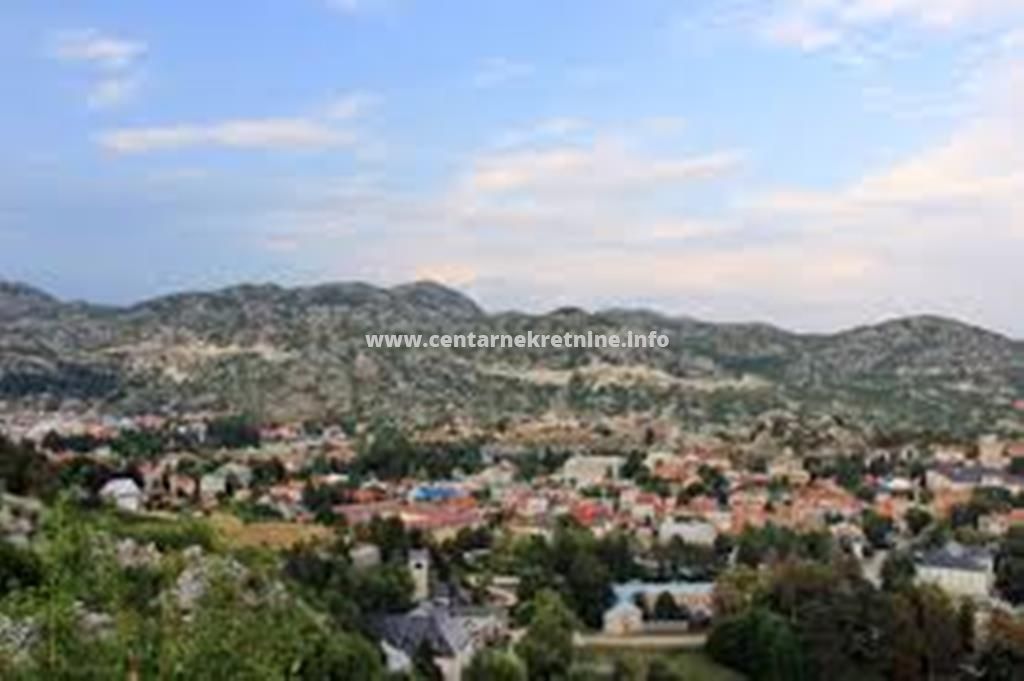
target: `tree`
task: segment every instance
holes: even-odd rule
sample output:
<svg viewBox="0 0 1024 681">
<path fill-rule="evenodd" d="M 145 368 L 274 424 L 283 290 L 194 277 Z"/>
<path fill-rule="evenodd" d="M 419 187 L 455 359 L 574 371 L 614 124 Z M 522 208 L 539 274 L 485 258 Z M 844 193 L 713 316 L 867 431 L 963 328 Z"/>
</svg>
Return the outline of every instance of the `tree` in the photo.
<svg viewBox="0 0 1024 681">
<path fill-rule="evenodd" d="M 36 496 L 47 496 L 53 492 L 56 475 L 48 459 L 29 444 L 19 445 L 0 435 L 0 488 L 17 495 Z"/>
<path fill-rule="evenodd" d="M 862 526 L 865 537 L 875 549 L 881 549 L 887 547 L 889 534 L 892 530 L 893 526 L 892 520 L 880 515 L 869 508 L 863 515 L 862 520 Z"/>
<path fill-rule="evenodd" d="M 989 623 L 986 644 L 979 655 L 979 665 L 984 681 L 1020 681 L 1024 667 L 1024 619 L 996 610 Z"/>
<path fill-rule="evenodd" d="M 965 651 L 965 643 L 962 639 L 960 622 L 957 611 L 948 595 L 936 586 L 924 586 L 917 589 L 914 598 L 918 614 L 918 620 L 924 643 L 924 661 L 927 678 L 948 678 L 954 675 Z"/>
<path fill-rule="evenodd" d="M 259 428 L 250 418 L 240 415 L 217 418 L 207 424 L 206 441 L 212 448 L 236 449 L 259 446 L 261 442 Z"/>
<path fill-rule="evenodd" d="M 886 591 L 892 592 L 904 590 L 912 586 L 916 573 L 913 557 L 907 551 L 894 550 L 887 555 L 881 567 L 882 588 Z"/>
<path fill-rule="evenodd" d="M 4 540 L 0 540 L 0 598 L 13 591 L 35 587 L 41 584 L 44 577 L 42 565 L 37 556 L 29 550 L 20 548 Z"/>
<path fill-rule="evenodd" d="M 477 653 L 473 658 L 463 674 L 464 681 L 527 681 L 526 672 L 521 662 L 514 656 L 506 652 L 488 648 Z"/>
<path fill-rule="evenodd" d="M 413 656 L 412 662 L 415 676 L 418 681 L 444 681 L 444 674 L 435 661 L 436 654 L 429 642 L 425 638 L 417 648 Z"/>
<path fill-rule="evenodd" d="M 657 656 L 650 660 L 647 672 L 647 681 L 685 681 L 686 677 L 663 656 Z"/>
<path fill-rule="evenodd" d="M 586 625 L 593 627 L 600 627 L 603 615 L 614 599 L 609 571 L 592 550 L 583 550 L 575 555 L 565 575 L 569 596 L 575 612 Z"/>
<path fill-rule="evenodd" d="M 716 581 L 713 594 L 714 610 L 721 617 L 737 616 L 751 606 L 760 587 L 760 576 L 757 571 L 743 565 L 739 565 L 722 574 Z"/>
<path fill-rule="evenodd" d="M 653 613 L 655 620 L 664 621 L 676 621 L 686 619 L 686 613 L 676 602 L 672 595 L 667 591 L 659 594 L 655 602 Z"/>
<path fill-rule="evenodd" d="M 611 681 L 646 681 L 648 677 L 648 666 L 646 661 L 642 655 L 625 653 L 621 654 L 615 656 L 612 667 Z"/>
<path fill-rule="evenodd" d="M 918 535 L 928 526 L 932 523 L 933 517 L 929 512 L 916 506 L 909 509 L 906 513 L 904 518 L 908 528 L 914 536 Z"/>
<path fill-rule="evenodd" d="M 1002 540 L 995 560 L 996 588 L 1001 596 L 1014 605 L 1024 604 L 1024 527 L 1011 527 Z"/>
<path fill-rule="evenodd" d="M 329 637 L 325 636 L 320 639 L 303 661 L 301 669 L 301 678 L 310 681 L 378 681 L 384 677 L 383 665 L 377 652 L 369 642 L 355 634 L 342 634 Z"/>
<path fill-rule="evenodd" d="M 760 608 L 755 608 L 737 617 L 727 618 L 716 625 L 708 638 L 707 647 L 708 654 L 720 663 L 741 671 L 755 681 L 798 681 L 804 677 L 800 646 L 789 623 L 781 616 Z"/>
<path fill-rule="evenodd" d="M 573 636 L 577 627 L 576 618 L 555 591 L 543 590 L 536 595 L 532 604 L 532 617 L 526 632 L 516 647 L 516 653 L 525 663 L 530 681 L 552 681 L 565 678 L 574 660 Z"/>
</svg>

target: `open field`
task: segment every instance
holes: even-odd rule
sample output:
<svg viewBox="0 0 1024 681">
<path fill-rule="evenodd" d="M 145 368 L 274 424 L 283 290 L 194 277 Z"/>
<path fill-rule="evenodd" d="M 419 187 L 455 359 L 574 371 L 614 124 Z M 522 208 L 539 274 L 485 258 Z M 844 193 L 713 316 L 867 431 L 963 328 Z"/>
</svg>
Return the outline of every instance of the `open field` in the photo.
<svg viewBox="0 0 1024 681">
<path fill-rule="evenodd" d="M 581 655 L 593 664 L 595 669 L 610 668 L 617 657 L 641 657 L 648 660 L 658 657 L 668 659 L 673 667 L 688 681 L 743 681 L 746 677 L 711 660 L 702 650 L 690 650 L 675 652 L 636 648 L 628 651 L 603 648 L 591 648 Z"/>
<path fill-rule="evenodd" d="M 328 528 L 317 525 L 278 521 L 246 523 L 231 515 L 223 514 L 214 514 L 210 519 L 210 524 L 227 545 L 236 548 L 266 547 L 276 549 L 284 549 L 289 548 L 301 542 L 330 537 L 334 533 Z"/>
</svg>

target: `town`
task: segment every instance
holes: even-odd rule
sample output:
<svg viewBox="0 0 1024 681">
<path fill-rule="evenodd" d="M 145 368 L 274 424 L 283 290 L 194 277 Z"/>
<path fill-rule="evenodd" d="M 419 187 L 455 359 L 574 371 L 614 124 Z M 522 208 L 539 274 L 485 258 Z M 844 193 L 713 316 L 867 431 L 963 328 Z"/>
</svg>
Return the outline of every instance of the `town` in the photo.
<svg viewBox="0 0 1024 681">
<path fill-rule="evenodd" d="M 862 588 L 904 599 L 925 614 L 906 616 L 924 626 L 917 671 L 952 679 L 1008 656 L 1019 666 L 1024 596 L 1024 442 L 987 435 L 967 443 L 895 438 L 859 452 L 833 444 L 771 451 L 702 433 L 687 433 L 647 417 L 587 421 L 577 417 L 522 419 L 488 431 L 458 421 L 409 431 L 383 420 L 262 424 L 241 415 L 214 414 L 113 416 L 11 411 L 0 416 L 2 431 L 0 527 L 7 545 L 26 552 L 46 539 L 53 507 L 72 506 L 116 536 L 120 565 L 157 564 L 177 551 L 185 565 L 171 582 L 179 598 L 194 601 L 202 595 L 203 546 L 270 555 L 293 585 L 333 616 L 346 618 L 377 649 L 382 672 L 457 680 L 489 678 L 502 666 L 527 669 L 530 678 L 564 678 L 572 669 L 613 678 L 705 678 L 670 666 L 671 654 L 635 658 L 635 650 L 674 651 L 754 679 L 795 678 L 783 651 L 771 648 L 774 672 L 749 651 L 730 653 L 728 637 L 765 613 L 754 605 L 759 591 L 811 589 L 824 565 Z M 4 613 L 0 618 L 0 657 L 16 661 L 27 656 L 42 627 Z M 555 655 L 550 628 L 565 620 L 568 649 Z M 10 593 L 21 579 L 10 558 L 2 581 Z M 335 563 L 344 565 L 344 588 L 324 576 Z M 186 527 L 199 541 L 167 540 L 174 527 Z M 630 677 L 629 665 L 647 665 Z"/>
</svg>

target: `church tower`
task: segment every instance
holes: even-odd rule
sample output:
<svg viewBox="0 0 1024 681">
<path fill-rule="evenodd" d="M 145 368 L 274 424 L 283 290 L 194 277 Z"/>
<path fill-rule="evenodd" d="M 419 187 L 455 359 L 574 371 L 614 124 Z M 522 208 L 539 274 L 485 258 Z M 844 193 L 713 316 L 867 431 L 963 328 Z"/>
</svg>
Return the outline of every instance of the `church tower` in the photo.
<svg viewBox="0 0 1024 681">
<path fill-rule="evenodd" d="M 409 554 L 408 565 L 414 584 L 413 598 L 415 602 L 421 602 L 428 599 L 430 595 L 430 555 L 428 550 L 412 550 Z"/>
</svg>

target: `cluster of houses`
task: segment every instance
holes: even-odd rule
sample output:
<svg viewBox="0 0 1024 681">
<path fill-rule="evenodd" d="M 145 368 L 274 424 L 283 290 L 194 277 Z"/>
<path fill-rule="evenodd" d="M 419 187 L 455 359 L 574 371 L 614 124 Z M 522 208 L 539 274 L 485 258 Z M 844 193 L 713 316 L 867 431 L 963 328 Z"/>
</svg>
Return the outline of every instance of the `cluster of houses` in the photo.
<svg viewBox="0 0 1024 681">
<path fill-rule="evenodd" d="M 923 461 L 922 473 L 900 465 L 881 476 L 864 472 L 857 488 L 811 472 L 798 456 L 780 456 L 753 467 L 723 448 L 688 446 L 652 448 L 641 457 L 577 450 L 554 471 L 525 480 L 518 462 L 530 449 L 508 445 L 484 447 L 483 467 L 442 480 L 363 481 L 353 486 L 342 472 L 355 455 L 354 447 L 339 430 L 309 435 L 297 427 L 279 426 L 261 432 L 261 446 L 253 450 L 237 450 L 207 461 L 186 453 L 173 453 L 135 464 L 132 475 L 112 476 L 99 491 L 99 496 L 126 512 L 174 509 L 209 510 L 240 501 L 269 510 L 275 518 L 302 524 L 323 521 L 309 504 L 309 488 L 340 488 L 345 493 L 329 500 L 329 512 L 353 528 L 377 518 L 394 518 L 439 540 L 488 524 L 519 535 L 549 535 L 558 520 L 569 516 L 598 535 L 625 530 L 646 548 L 679 542 L 712 549 L 721 537 L 770 524 L 802 531 L 826 530 L 864 559 L 866 573 L 877 578 L 878 556 L 871 556 L 863 520 L 867 512 L 889 520 L 896 536 L 907 536 L 908 513 L 915 508 L 940 519 L 971 499 L 979 488 L 998 488 L 1024 498 L 1024 463 L 1024 444 L 987 438 L 971 447 L 935 447 Z M 434 651 L 446 678 L 457 679 L 476 649 L 510 633 L 502 609 L 474 607 L 456 593 L 444 592 L 433 577 L 428 553 L 412 552 L 408 562 L 415 586 L 416 607 L 407 613 L 381 617 L 373 624 L 394 670 L 406 669 L 424 644 Z M 604 614 L 604 634 L 615 637 L 689 626 L 712 618 L 712 581 L 616 584 L 614 605 Z M 915 554 L 918 580 L 938 584 L 955 596 L 984 603 L 993 601 L 994 557 L 989 545 L 950 543 Z M 123 429 L 165 426 L 156 416 L 143 419 L 3 424 L 17 437 L 41 440 L 46 434 L 76 428 L 103 440 Z M 977 521 L 980 533 L 996 537 L 1024 520 L 1024 508 L 989 511 Z M 0 503 L 0 524 L 9 536 L 23 531 L 39 508 Z M 685 624 L 661 622 L 651 616 L 659 599 L 667 598 L 684 614 Z M 371 570 L 381 558 L 371 545 L 353 549 L 352 564 Z M 55 462 L 69 461 L 82 455 L 54 451 Z M 260 472 L 271 464 L 276 468 L 270 480 Z M 179 427 L 200 429 L 201 419 Z M 907 455 L 903 452 L 882 452 L 896 459 Z M 112 452 L 88 454 L 101 460 Z"/>
</svg>

